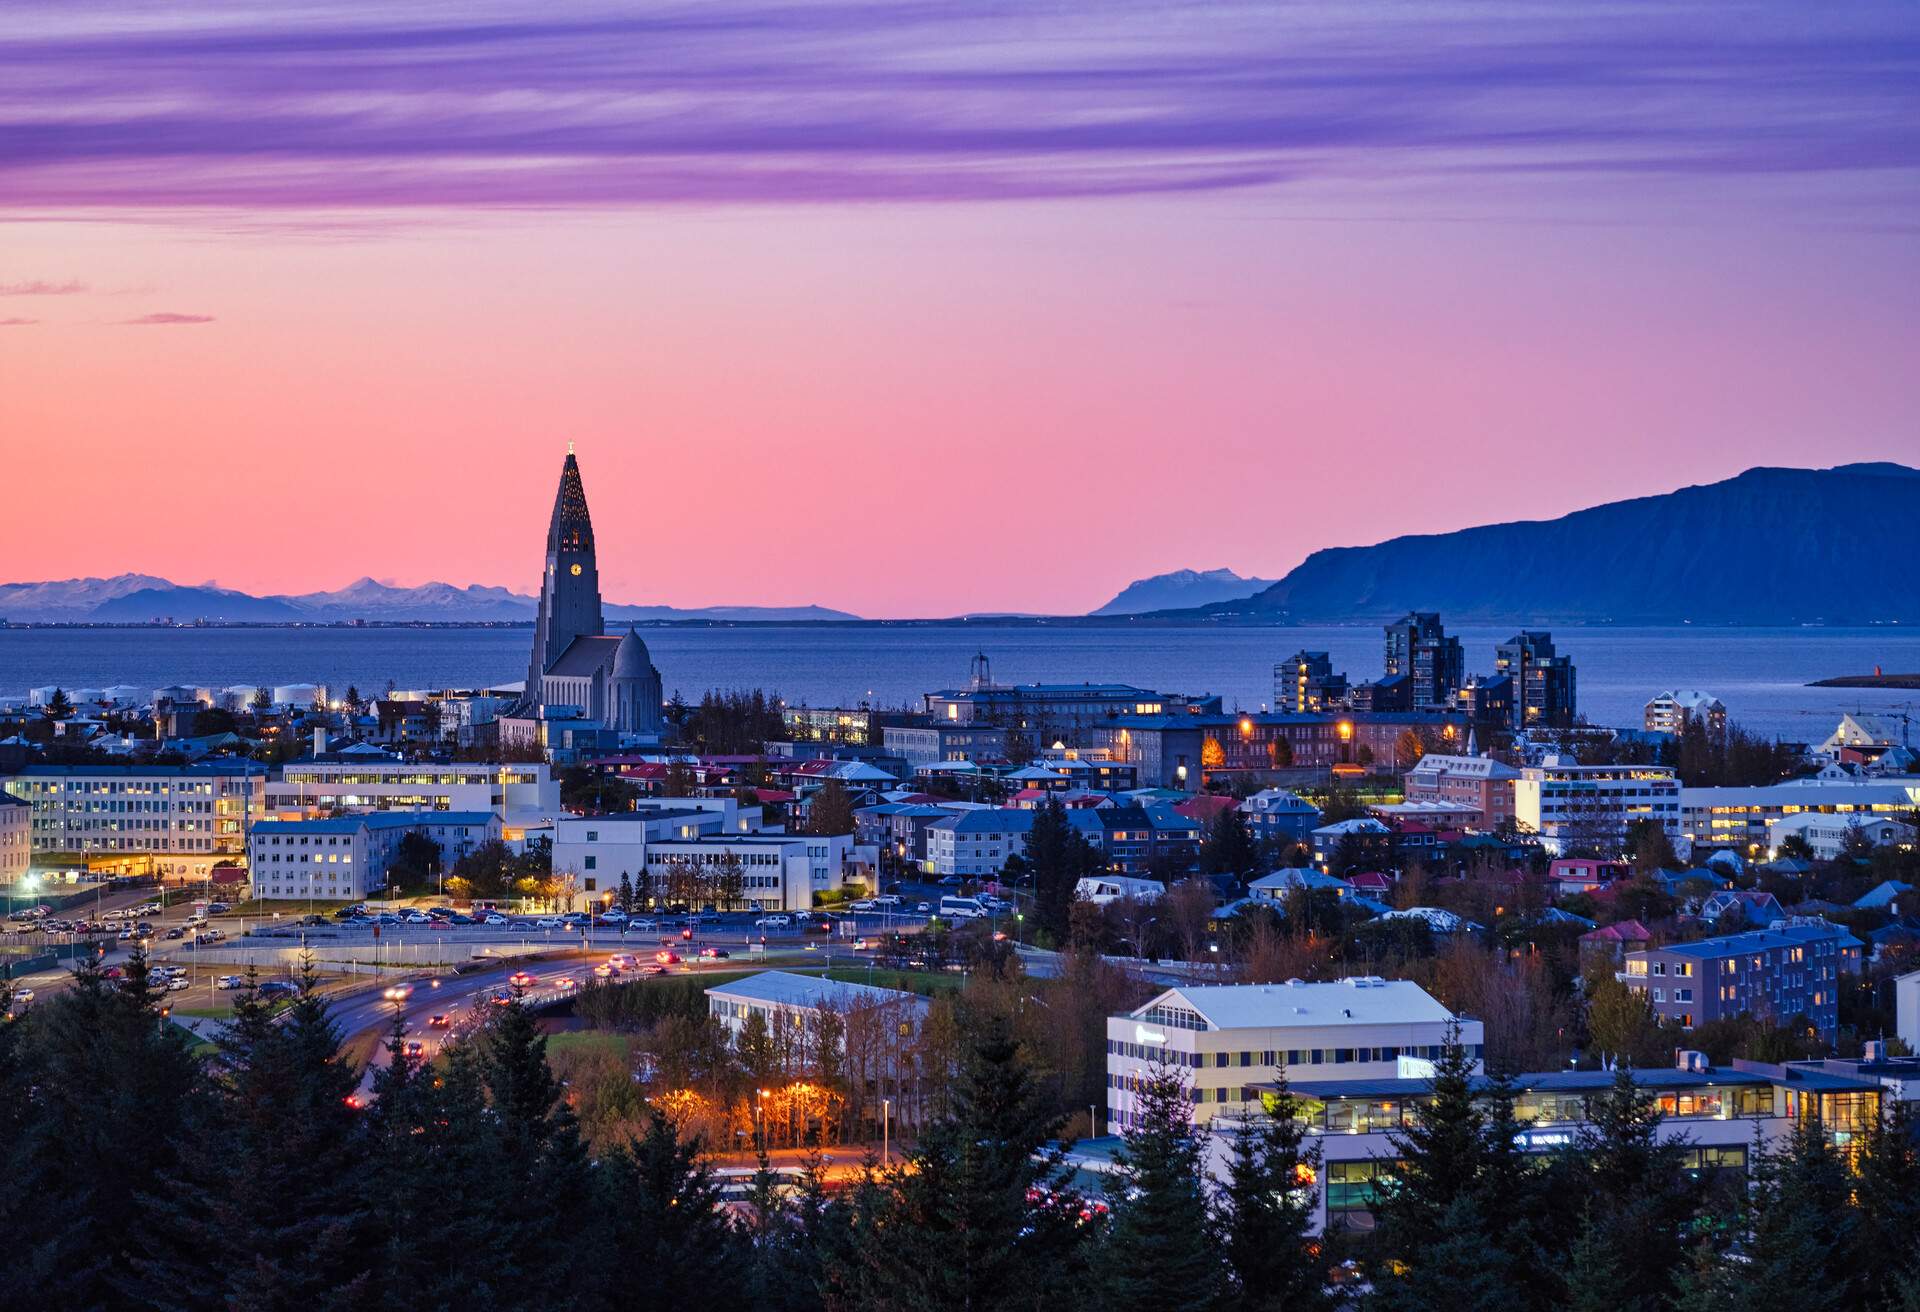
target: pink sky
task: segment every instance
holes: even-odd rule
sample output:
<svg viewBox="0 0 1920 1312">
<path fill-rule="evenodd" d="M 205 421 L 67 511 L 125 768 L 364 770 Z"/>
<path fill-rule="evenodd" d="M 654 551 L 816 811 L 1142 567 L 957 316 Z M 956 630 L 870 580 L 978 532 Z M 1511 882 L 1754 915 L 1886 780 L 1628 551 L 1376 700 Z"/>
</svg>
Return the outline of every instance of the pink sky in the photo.
<svg viewBox="0 0 1920 1312">
<path fill-rule="evenodd" d="M 1061 196 L 1034 182 L 900 199 L 897 183 L 738 195 L 704 177 L 672 196 L 587 196 L 476 204 L 376 190 L 377 204 L 326 205 L 326 186 L 247 201 L 232 169 L 138 156 L 134 182 L 83 159 L 0 163 L 1 320 L 0 355 L 0 441 L 13 494 L 0 533 L 0 582 L 137 571 L 264 592 L 333 588 L 360 576 L 536 587 L 541 538 L 561 455 L 578 444 L 610 601 L 687 605 L 820 603 L 874 616 L 1091 609 L 1135 577 L 1186 566 L 1278 576 L 1315 548 L 1563 511 L 1772 465 L 1920 458 L 1912 417 L 1914 340 L 1920 340 L 1910 160 L 1871 161 L 1840 173 L 1767 166 L 1541 174 L 1468 143 L 1440 173 L 1398 140 L 1383 154 L 1298 176 L 1187 186 L 1218 148 L 1195 146 L 1174 186 L 1086 185 Z M 905 178 L 953 178 L 945 157 L 916 165 L 890 142 L 867 153 Z M 0 131 L 29 111 L 0 97 Z M 7 205 L 11 176 L 32 202 Z"/>
</svg>

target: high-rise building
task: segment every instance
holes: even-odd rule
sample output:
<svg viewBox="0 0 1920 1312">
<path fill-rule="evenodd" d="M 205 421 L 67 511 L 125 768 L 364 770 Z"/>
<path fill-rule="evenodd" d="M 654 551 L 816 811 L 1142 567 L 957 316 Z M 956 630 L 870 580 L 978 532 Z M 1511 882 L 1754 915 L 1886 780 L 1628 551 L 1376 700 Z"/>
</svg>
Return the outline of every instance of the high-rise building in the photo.
<svg viewBox="0 0 1920 1312">
<path fill-rule="evenodd" d="M 1325 651 L 1302 650 L 1274 666 L 1274 710 L 1299 713 L 1324 711 L 1344 701 L 1348 691 L 1346 675 L 1333 672 L 1329 654 Z"/>
<path fill-rule="evenodd" d="M 1411 708 L 1449 705 L 1462 682 L 1465 668 L 1464 653 L 1458 638 L 1447 637 L 1438 612 L 1412 612 L 1385 628 L 1384 681 L 1403 675 L 1410 681 Z"/>
<path fill-rule="evenodd" d="M 1549 631 L 1523 631 L 1496 648 L 1496 669 L 1511 680 L 1512 724 L 1517 729 L 1564 726 L 1573 723 L 1576 707 L 1575 670 L 1570 657 L 1557 654 Z"/>
</svg>

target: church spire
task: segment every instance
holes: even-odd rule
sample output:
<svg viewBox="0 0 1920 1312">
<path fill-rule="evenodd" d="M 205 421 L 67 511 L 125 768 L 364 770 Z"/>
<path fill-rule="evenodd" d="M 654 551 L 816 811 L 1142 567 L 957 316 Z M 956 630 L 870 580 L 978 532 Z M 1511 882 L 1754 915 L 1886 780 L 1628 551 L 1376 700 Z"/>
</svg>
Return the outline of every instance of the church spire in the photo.
<svg viewBox="0 0 1920 1312">
<path fill-rule="evenodd" d="M 530 699 L 539 701 L 542 676 L 577 637 L 603 635 L 604 629 L 593 530 L 578 464 L 570 444 L 557 489 L 547 539 L 539 608 L 526 692 Z"/>
</svg>

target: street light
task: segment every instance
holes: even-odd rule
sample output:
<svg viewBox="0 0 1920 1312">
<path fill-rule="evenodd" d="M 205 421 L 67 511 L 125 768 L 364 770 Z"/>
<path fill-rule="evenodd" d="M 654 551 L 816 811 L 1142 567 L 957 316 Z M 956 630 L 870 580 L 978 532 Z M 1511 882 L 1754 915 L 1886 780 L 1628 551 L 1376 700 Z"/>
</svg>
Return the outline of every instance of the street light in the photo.
<svg viewBox="0 0 1920 1312">
<path fill-rule="evenodd" d="M 890 1166 L 890 1114 L 891 1100 L 883 1097 L 883 1161 Z"/>
</svg>

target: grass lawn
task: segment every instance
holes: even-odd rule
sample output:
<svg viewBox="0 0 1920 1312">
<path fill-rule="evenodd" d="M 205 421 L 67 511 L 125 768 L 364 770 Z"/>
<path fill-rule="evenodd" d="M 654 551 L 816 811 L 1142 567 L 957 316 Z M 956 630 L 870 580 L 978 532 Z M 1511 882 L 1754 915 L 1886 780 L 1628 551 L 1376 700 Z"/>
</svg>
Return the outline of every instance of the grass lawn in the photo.
<svg viewBox="0 0 1920 1312">
<path fill-rule="evenodd" d="M 314 900 L 310 903 L 304 899 L 251 899 L 232 904 L 229 912 L 219 913 L 223 916 L 269 917 L 276 912 L 281 913 L 283 919 L 297 920 L 307 914 L 331 915 L 334 911 L 361 904 L 359 900 Z"/>
<path fill-rule="evenodd" d="M 863 967 L 837 967 L 820 973 L 836 981 L 866 984 L 929 996 L 958 993 L 964 984 L 964 977 L 950 973 L 914 971 L 877 967 L 869 971 Z"/>
<path fill-rule="evenodd" d="M 547 1051 L 551 1056 L 607 1051 L 623 1057 L 631 1050 L 633 1036 L 619 1032 L 583 1030 L 554 1033 L 547 1036 Z"/>
</svg>

